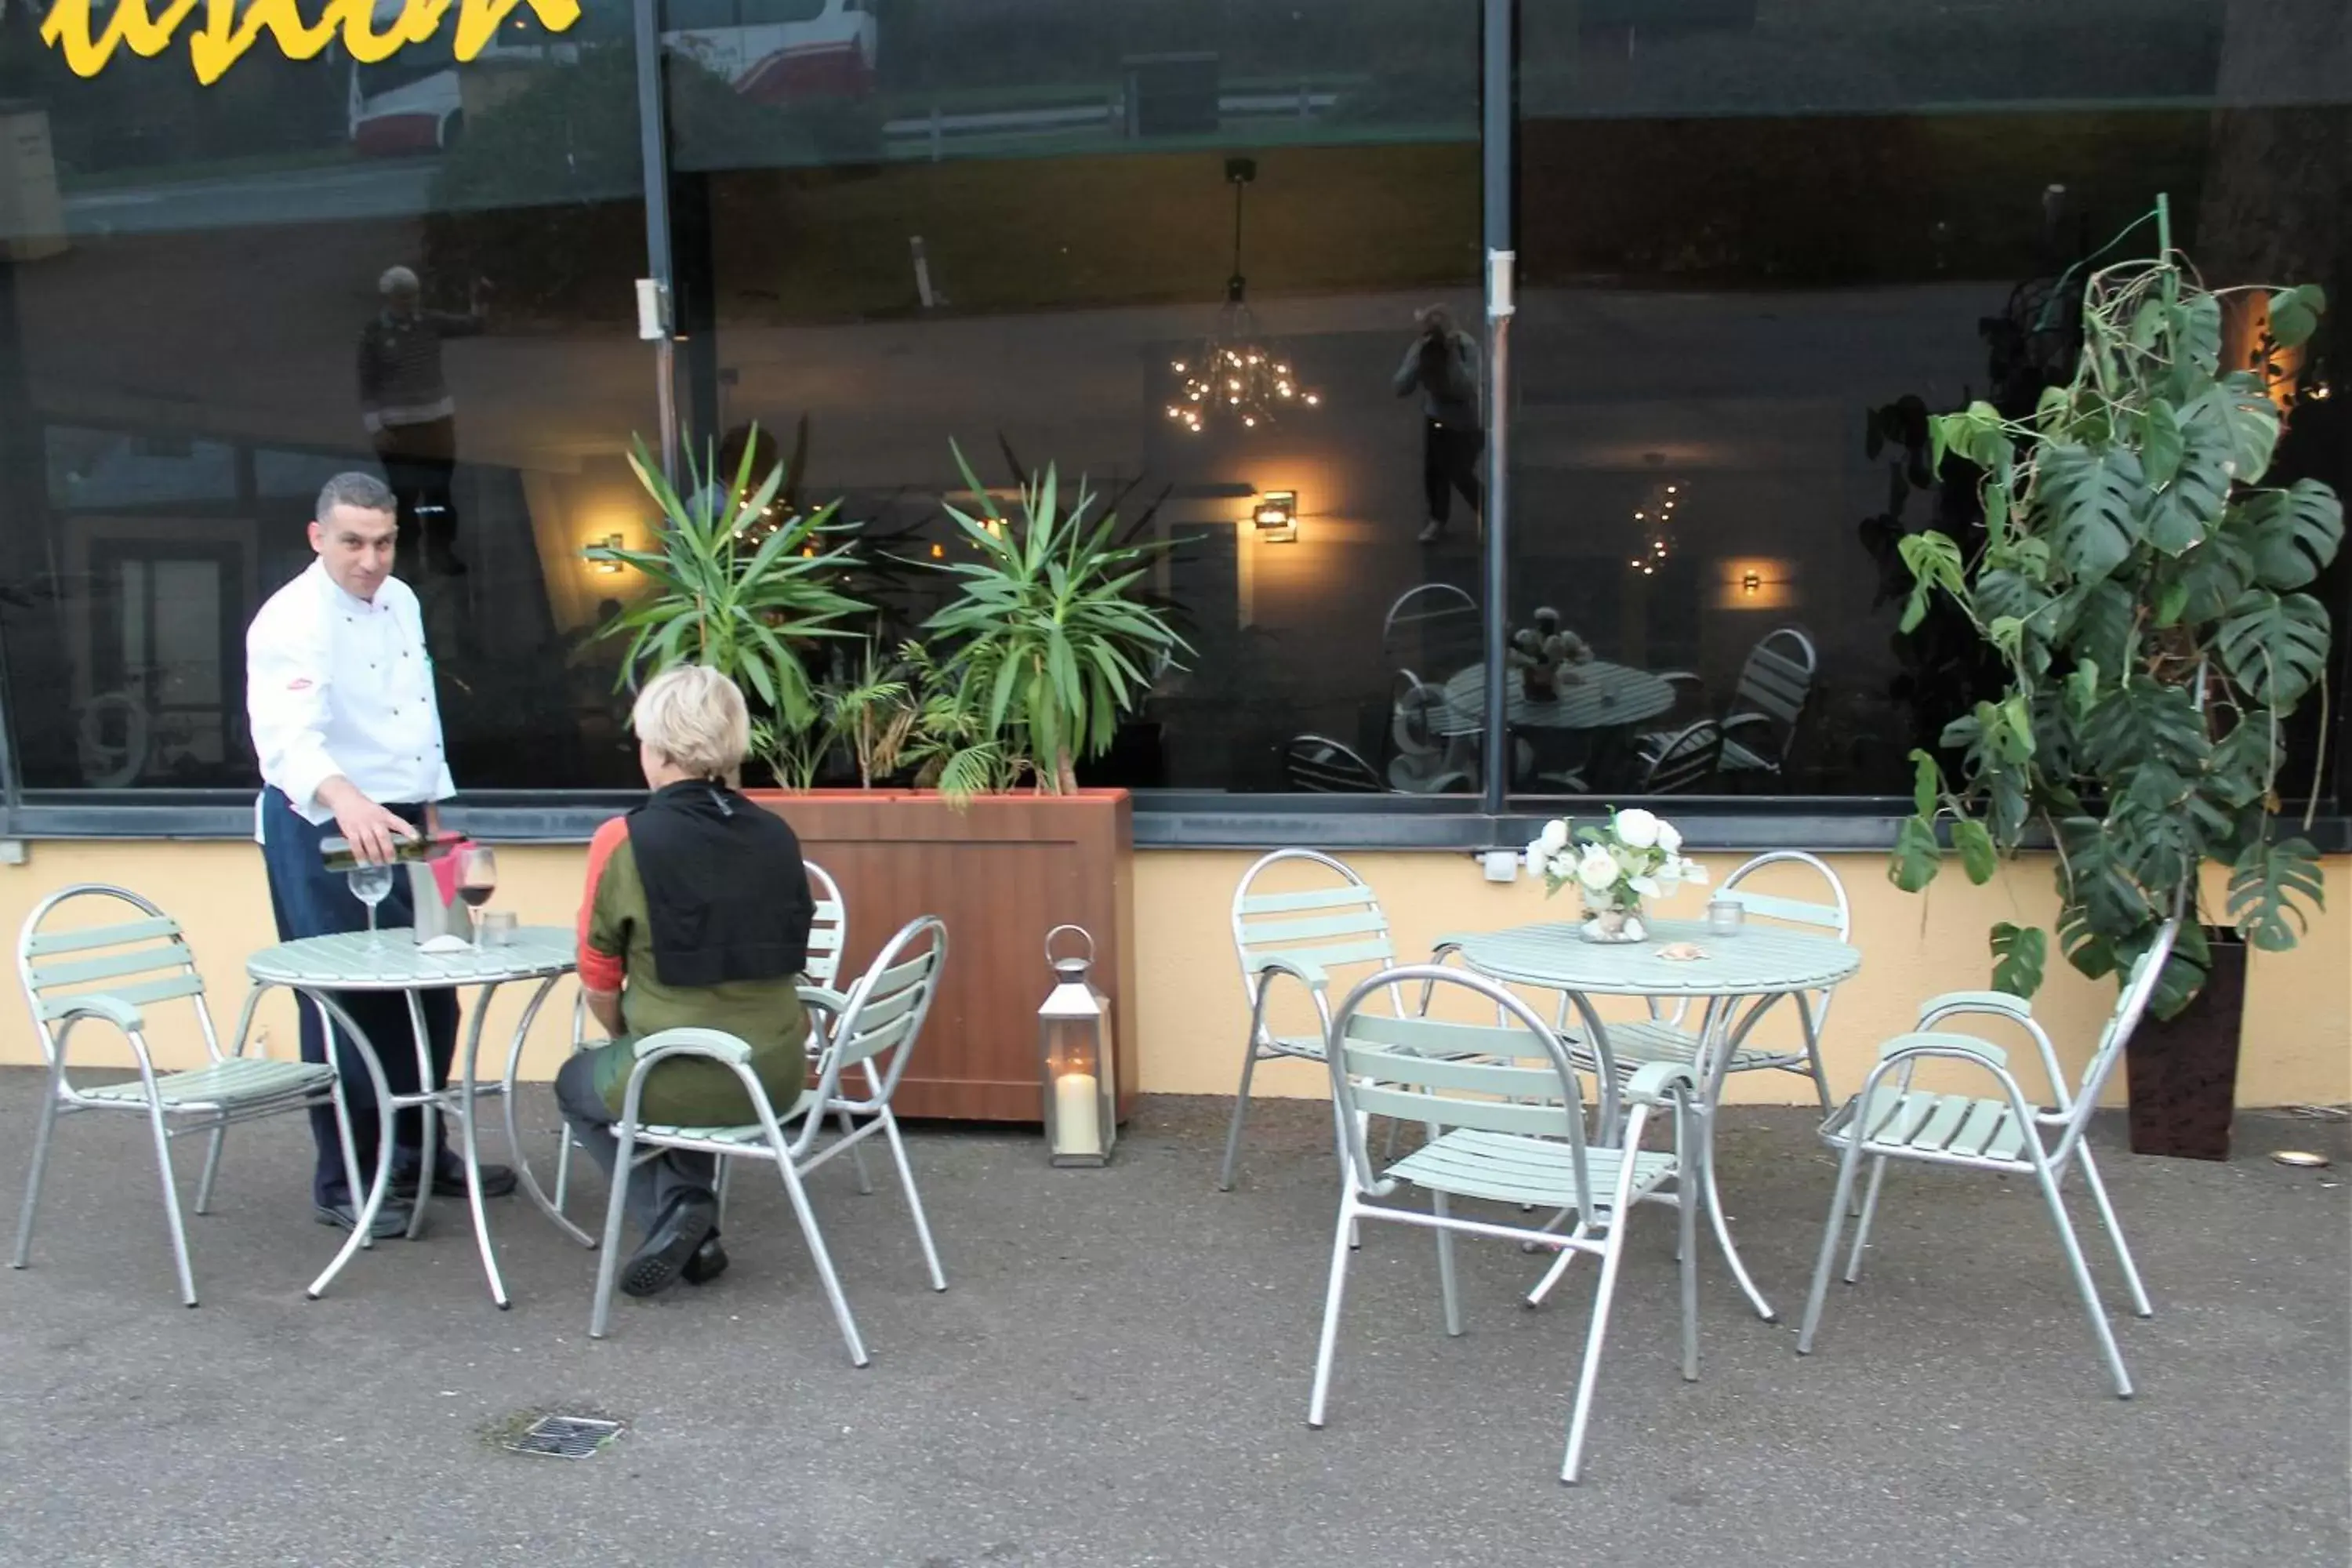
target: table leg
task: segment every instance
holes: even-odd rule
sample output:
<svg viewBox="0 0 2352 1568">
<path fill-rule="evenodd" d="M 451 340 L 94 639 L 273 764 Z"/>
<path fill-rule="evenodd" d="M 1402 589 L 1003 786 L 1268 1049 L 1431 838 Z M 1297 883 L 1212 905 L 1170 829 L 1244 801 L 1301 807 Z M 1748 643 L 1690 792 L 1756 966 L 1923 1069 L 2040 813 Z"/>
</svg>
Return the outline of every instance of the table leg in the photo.
<svg viewBox="0 0 2352 1568">
<path fill-rule="evenodd" d="M 373 1179 L 355 1217 L 357 1223 L 336 1256 L 307 1289 L 308 1299 L 319 1300 L 356 1252 L 370 1242 L 373 1225 L 389 1190 L 393 1159 L 393 1142 L 387 1121 L 378 1145 L 378 1158 Z M 347 1036 L 358 1050 L 370 1080 L 381 1120 L 391 1116 L 392 1097 L 381 1063 L 370 1042 L 345 1011 L 325 993 L 297 989 L 297 996 L 319 1008 L 329 1023 L 326 1035 L 331 1059 L 339 1048 L 339 1042 Z M 346 1119 L 341 1128 L 349 1152 L 350 1129 Z"/>
<path fill-rule="evenodd" d="M 488 983 L 478 992 L 463 1049 L 460 1083 L 457 1101 L 470 1210 L 478 1247 L 492 1300 L 502 1311 L 511 1307 L 495 1260 L 482 1189 L 477 1123 L 476 1085 L 478 1055 L 482 1031 L 497 984 Z M 543 996 L 550 982 L 542 985 L 540 994 Z"/>
<path fill-rule="evenodd" d="M 1704 1121 L 1704 1135 L 1700 1140 L 1704 1199 L 1718 1245 L 1734 1277 L 1760 1319 L 1768 1322 L 1777 1322 L 1777 1314 L 1749 1276 L 1731 1237 L 1717 1180 L 1716 1139 L 1721 1096 L 1732 1059 L 1751 1028 L 1778 998 L 1777 994 L 1756 999 L 1735 1028 L 1729 1025 L 1739 998 L 1711 998 L 1702 1022 L 1701 1047 L 1696 1065 L 1702 1079 L 1702 1099 L 1696 1113 Z"/>
<path fill-rule="evenodd" d="M 545 1215 L 580 1244 L 594 1250 L 599 1239 L 566 1217 L 562 1205 L 572 1138 L 568 1123 L 561 1127 L 556 1194 L 552 1201 L 536 1181 L 521 1138 L 517 1111 L 517 1082 L 520 1055 L 537 1011 L 556 982 L 551 977 L 533 998 L 511 1038 L 502 1079 L 505 1127 L 518 1178 L 525 1193 Z M 582 1030 L 582 1009 L 574 1007 L 573 1050 L 580 1048 Z"/>
</svg>

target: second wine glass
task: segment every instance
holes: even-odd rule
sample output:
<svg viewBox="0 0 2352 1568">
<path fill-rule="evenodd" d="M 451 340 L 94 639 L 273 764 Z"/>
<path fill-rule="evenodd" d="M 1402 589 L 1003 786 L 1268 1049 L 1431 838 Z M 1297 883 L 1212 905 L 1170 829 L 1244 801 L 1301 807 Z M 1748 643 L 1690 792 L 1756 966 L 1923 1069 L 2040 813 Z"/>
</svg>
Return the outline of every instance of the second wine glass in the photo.
<svg viewBox="0 0 2352 1568">
<path fill-rule="evenodd" d="M 457 891 L 468 907 L 475 945 L 480 946 L 480 911 L 494 891 L 498 878 L 494 853 L 487 847 L 472 846 L 462 851 L 458 868 Z"/>
</svg>

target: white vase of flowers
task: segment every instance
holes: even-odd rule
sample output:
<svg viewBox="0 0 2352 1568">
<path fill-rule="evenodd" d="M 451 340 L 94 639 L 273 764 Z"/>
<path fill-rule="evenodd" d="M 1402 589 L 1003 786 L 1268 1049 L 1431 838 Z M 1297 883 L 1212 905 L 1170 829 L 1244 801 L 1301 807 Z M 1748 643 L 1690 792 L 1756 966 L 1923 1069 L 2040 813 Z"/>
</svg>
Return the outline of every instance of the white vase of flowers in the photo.
<svg viewBox="0 0 2352 1568">
<path fill-rule="evenodd" d="M 1554 819 L 1527 846 L 1526 863 L 1530 872 L 1544 877 L 1549 896 L 1571 884 L 1579 889 L 1586 913 L 1580 931 L 1586 940 L 1598 942 L 1637 942 L 1648 937 L 1643 900 L 1668 896 L 1685 885 L 1703 885 L 1706 879 L 1704 866 L 1679 854 L 1683 837 L 1674 825 L 1640 807 L 1613 811 L 1607 825 L 1573 829 L 1568 819 Z"/>
</svg>

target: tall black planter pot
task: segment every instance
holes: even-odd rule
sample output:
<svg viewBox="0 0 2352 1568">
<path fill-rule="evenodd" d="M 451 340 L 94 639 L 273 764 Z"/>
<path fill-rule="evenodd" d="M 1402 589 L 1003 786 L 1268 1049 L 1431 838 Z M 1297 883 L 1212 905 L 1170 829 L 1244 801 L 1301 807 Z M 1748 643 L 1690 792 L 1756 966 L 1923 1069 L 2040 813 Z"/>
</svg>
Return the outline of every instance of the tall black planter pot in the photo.
<svg viewBox="0 0 2352 1568">
<path fill-rule="evenodd" d="M 2212 963 L 2205 986 L 2189 1007 L 2170 1020 L 2144 1017 L 2126 1049 L 2130 1143 L 2134 1153 L 2219 1161 L 2229 1158 L 2245 990 L 2247 948 L 2236 932 L 2226 928 L 2207 928 Z"/>
</svg>

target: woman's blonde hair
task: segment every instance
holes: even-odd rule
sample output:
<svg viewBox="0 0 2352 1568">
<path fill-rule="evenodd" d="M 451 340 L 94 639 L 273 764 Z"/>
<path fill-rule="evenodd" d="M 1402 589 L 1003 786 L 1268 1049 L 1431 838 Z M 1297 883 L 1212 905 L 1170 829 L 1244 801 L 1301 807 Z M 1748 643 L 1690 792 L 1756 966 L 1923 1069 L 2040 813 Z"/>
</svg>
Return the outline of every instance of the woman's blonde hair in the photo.
<svg viewBox="0 0 2352 1568">
<path fill-rule="evenodd" d="M 687 666 L 671 668 L 654 679 L 639 692 L 630 722 L 639 739 L 691 776 L 725 780 L 737 773 L 750 748 L 750 721 L 745 700 L 732 680 L 709 667 Z"/>
</svg>

